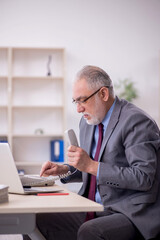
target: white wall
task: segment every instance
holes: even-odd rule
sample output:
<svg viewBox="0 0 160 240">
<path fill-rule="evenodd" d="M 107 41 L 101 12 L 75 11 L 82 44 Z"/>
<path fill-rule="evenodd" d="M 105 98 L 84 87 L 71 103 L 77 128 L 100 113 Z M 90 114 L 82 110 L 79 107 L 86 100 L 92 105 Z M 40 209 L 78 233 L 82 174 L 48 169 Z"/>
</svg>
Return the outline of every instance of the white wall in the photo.
<svg viewBox="0 0 160 240">
<path fill-rule="evenodd" d="M 73 80 L 76 73 L 83 65 L 90 64 L 96 65 L 105 69 L 115 83 L 119 79 L 130 78 L 135 82 L 139 92 L 139 97 L 136 101 L 136 104 L 145 110 L 160 124 L 160 106 L 159 102 L 160 88 L 160 9 L 160 0 L 26 0 L 0 0 L 0 46 L 17 46 L 64 47 L 66 50 L 66 92 L 67 114 L 67 127 L 74 127 L 77 133 L 79 117 L 71 103 L 72 97 L 71 89 Z"/>
</svg>

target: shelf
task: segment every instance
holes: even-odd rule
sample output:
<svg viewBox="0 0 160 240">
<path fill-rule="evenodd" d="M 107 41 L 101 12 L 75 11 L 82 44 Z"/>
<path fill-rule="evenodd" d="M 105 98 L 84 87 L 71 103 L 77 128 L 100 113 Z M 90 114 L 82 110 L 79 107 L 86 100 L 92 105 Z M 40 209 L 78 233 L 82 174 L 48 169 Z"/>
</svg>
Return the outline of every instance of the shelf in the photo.
<svg viewBox="0 0 160 240">
<path fill-rule="evenodd" d="M 43 162 L 33 162 L 29 163 L 25 162 L 16 162 L 17 169 L 22 173 L 20 174 L 31 174 L 35 175 L 35 174 L 39 175 L 40 173 L 40 172 Z M 58 162 L 56 163 L 61 164 L 62 164 L 64 163 Z"/>
<path fill-rule="evenodd" d="M 50 144 L 52 140 L 59 139 L 64 139 L 65 121 L 65 111 L 64 86 L 65 82 L 64 69 L 64 60 L 65 48 L 57 48 L 11 47 L 0 47 L 0 127 L 0 140 L 8 141 L 11 148 L 16 165 L 23 168 L 24 167 L 26 173 L 29 173 L 34 170 L 40 168 L 42 163 L 51 159 L 50 152 Z"/>
<path fill-rule="evenodd" d="M 8 121 L 7 123 L 8 116 L 8 112 L 7 112 L 8 110 L 6 106 L 2 106 L 1 104 L 0 109 L 0 136 L 7 136 L 8 132 Z"/>
<path fill-rule="evenodd" d="M 53 139 L 58 138 L 63 138 L 63 134 L 13 134 L 13 137 L 16 138 L 55 138 Z"/>
<path fill-rule="evenodd" d="M 39 166 L 37 167 L 41 166 L 42 166 L 43 162 L 35 162 L 31 161 L 33 162 L 15 162 L 16 164 L 16 166 L 23 166 L 21 167 L 26 166 L 36 166 L 34 167 Z"/>
<path fill-rule="evenodd" d="M 7 133 L 4 133 L 0 134 L 0 140 L 3 138 L 7 138 L 8 133 L 7 135 Z"/>
<path fill-rule="evenodd" d="M 4 109 L 9 107 L 6 105 L 0 105 L 0 108 L 3 108 Z"/>
<path fill-rule="evenodd" d="M 0 107 L 4 107 L 7 106 L 8 98 L 8 89 L 7 82 L 8 84 L 7 79 L 6 77 L 2 77 L 1 75 L 0 80 Z"/>
<path fill-rule="evenodd" d="M 43 163 L 44 162 L 35 162 L 31 161 L 33 162 L 15 162 L 16 164 L 16 166 L 22 166 L 20 167 L 30 166 L 35 167 L 33 166 L 37 167 L 35 166 L 41 167 Z M 53 162 L 59 164 L 63 164 L 63 162 Z"/>
<path fill-rule="evenodd" d="M 0 141 L 1 143 L 6 142 L 8 142 L 7 134 L 0 134 Z"/>
<path fill-rule="evenodd" d="M 0 80 L 3 79 L 7 79 L 9 77 L 5 76 L 0 76 Z"/>
<path fill-rule="evenodd" d="M 13 66 L 12 70 L 13 76 L 29 76 L 33 77 L 42 76 L 51 77 L 47 75 L 49 74 L 50 72 L 51 76 L 62 77 L 64 76 L 64 49 L 62 48 L 13 48 L 12 54 L 13 56 Z"/>
<path fill-rule="evenodd" d="M 49 80 L 47 79 L 54 80 L 59 80 L 63 81 L 64 78 L 59 76 L 31 76 L 27 75 L 29 76 L 15 76 L 11 77 L 14 79 L 21 80 L 30 80 L 28 79 L 33 80 L 31 79 L 40 80 Z"/>
<path fill-rule="evenodd" d="M 32 78 L 31 78 L 25 77 L 27 78 L 18 79 L 16 77 L 12 83 L 12 105 L 15 106 L 64 106 L 64 92 L 63 94 L 64 88 L 64 82 L 56 78 L 53 81 L 53 79 L 49 77 L 43 78 L 39 78 L 37 77 L 32 80 Z"/>
<path fill-rule="evenodd" d="M 58 106 L 54 105 L 51 106 L 47 105 L 13 105 L 12 108 L 18 109 L 22 109 L 20 108 L 25 109 L 31 108 L 44 109 L 49 109 L 47 108 L 52 109 L 63 109 L 64 107 L 65 106 L 60 106 L 56 105 Z"/>
<path fill-rule="evenodd" d="M 8 71 L 8 48 L 4 48 L 6 47 L 2 48 L 1 46 L 0 51 L 0 79 L 4 78 L 7 79 Z"/>
<path fill-rule="evenodd" d="M 20 51 L 25 50 L 30 51 L 28 50 L 35 51 L 49 51 L 60 52 L 64 52 L 65 49 L 63 48 L 57 48 L 43 47 L 13 47 L 14 51 Z M 7 50 L 9 48 L 6 47 L 5 49 Z M 0 48 L 0 49 L 4 49 L 2 48 Z"/>
</svg>

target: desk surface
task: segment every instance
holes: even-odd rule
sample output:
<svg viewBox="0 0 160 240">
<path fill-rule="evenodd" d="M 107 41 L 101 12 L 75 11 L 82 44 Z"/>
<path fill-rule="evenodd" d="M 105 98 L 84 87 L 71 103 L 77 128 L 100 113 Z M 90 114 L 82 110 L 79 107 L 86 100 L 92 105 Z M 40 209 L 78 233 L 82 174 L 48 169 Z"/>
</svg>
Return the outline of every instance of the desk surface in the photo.
<svg viewBox="0 0 160 240">
<path fill-rule="evenodd" d="M 85 198 L 75 193 L 69 191 L 64 188 L 65 187 L 54 185 L 56 186 L 52 186 L 56 189 L 63 190 L 63 192 L 68 192 L 69 194 L 70 195 L 47 196 L 27 195 L 9 194 L 9 202 L 7 203 L 0 204 L 0 214 L 13 213 L 41 213 L 46 212 L 44 213 L 51 212 L 78 212 L 99 211 L 103 211 L 103 206 L 99 204 Z"/>
</svg>

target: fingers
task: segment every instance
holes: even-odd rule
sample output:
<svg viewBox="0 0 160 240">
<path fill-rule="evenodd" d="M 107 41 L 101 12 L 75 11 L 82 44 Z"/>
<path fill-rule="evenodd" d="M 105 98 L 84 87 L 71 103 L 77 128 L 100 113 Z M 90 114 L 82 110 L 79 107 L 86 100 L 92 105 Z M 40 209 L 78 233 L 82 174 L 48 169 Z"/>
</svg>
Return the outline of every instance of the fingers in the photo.
<svg viewBox="0 0 160 240">
<path fill-rule="evenodd" d="M 76 168 L 81 171 L 90 173 L 96 176 L 97 170 L 98 163 L 92 160 L 86 151 L 79 147 L 71 146 L 68 148 L 67 157 L 68 155 L 68 161 L 69 165 L 70 165 Z"/>
<path fill-rule="evenodd" d="M 43 175 L 46 169 L 47 164 L 48 166 L 48 161 L 47 163 L 44 163 L 41 168 L 40 172 L 40 176 L 44 176 Z M 48 168 L 48 167 L 47 166 L 47 168 Z"/>
<path fill-rule="evenodd" d="M 52 174 L 52 168 L 54 168 L 55 164 L 48 161 L 49 162 L 45 162 L 42 166 L 40 173 L 40 176 L 48 176 Z"/>
<path fill-rule="evenodd" d="M 68 166 L 59 164 L 57 164 L 53 162 L 47 161 L 49 162 L 45 162 L 42 166 L 40 173 L 40 176 L 42 176 L 46 177 L 51 175 L 54 176 L 63 174 L 67 173 L 69 169 L 68 170 Z"/>
<path fill-rule="evenodd" d="M 84 159 L 83 158 L 84 150 L 78 147 L 74 146 L 70 146 L 68 149 L 67 155 L 68 157 L 68 161 L 69 165 L 70 165 L 76 168 L 79 168 L 79 171 L 80 169 L 80 165 L 83 164 Z"/>
<path fill-rule="evenodd" d="M 45 170 L 42 174 L 42 175 L 39 176 L 47 177 L 55 174 L 53 174 L 53 169 L 47 169 L 49 170 Z"/>
<path fill-rule="evenodd" d="M 68 158 L 68 160 L 72 160 L 72 158 L 75 158 L 80 156 L 82 149 L 78 147 L 74 146 L 70 145 L 72 146 L 69 146 L 67 154 Z"/>
<path fill-rule="evenodd" d="M 71 145 L 68 147 L 68 151 L 71 152 L 75 152 L 79 149 L 81 148 Z"/>
</svg>

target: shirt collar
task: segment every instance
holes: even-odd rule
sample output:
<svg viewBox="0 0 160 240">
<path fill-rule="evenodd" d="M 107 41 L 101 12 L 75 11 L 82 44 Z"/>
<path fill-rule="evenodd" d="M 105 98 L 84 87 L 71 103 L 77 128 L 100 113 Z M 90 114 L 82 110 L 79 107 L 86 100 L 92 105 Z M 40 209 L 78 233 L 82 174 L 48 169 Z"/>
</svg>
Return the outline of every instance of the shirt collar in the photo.
<svg viewBox="0 0 160 240">
<path fill-rule="evenodd" d="M 115 105 L 116 99 L 115 99 L 111 107 L 107 113 L 105 117 L 102 122 L 102 123 L 104 127 L 103 126 L 104 131 L 104 133 L 107 127 L 112 113 Z"/>
</svg>

